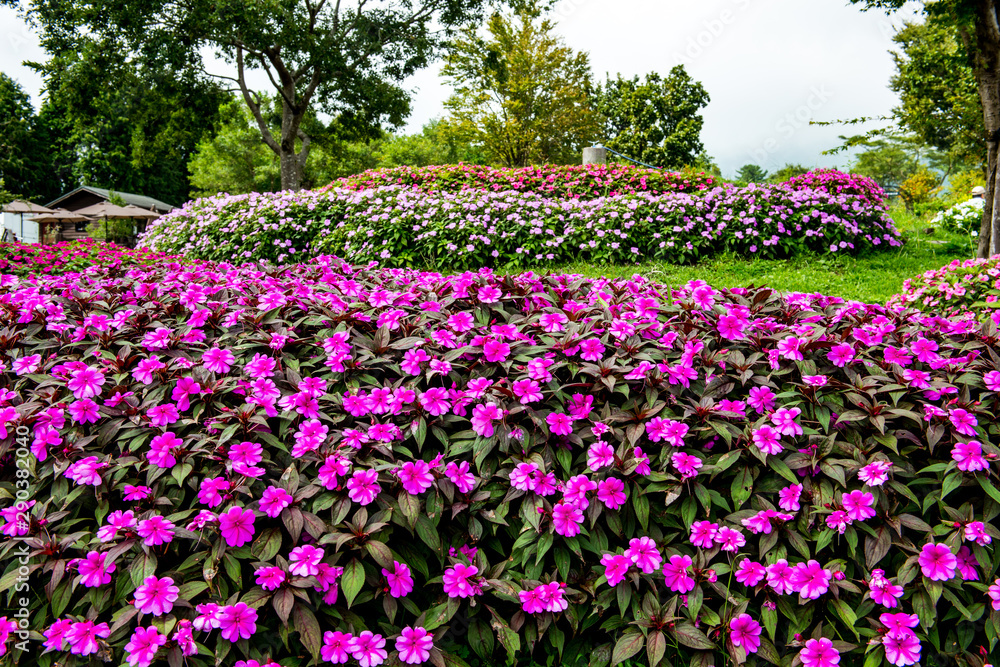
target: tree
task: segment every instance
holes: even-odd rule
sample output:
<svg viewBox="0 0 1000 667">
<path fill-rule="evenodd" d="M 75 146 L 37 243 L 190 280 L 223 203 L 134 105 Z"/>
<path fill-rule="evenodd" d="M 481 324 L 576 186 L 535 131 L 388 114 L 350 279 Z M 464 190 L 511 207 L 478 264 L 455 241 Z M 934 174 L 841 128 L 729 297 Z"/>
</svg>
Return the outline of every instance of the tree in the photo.
<svg viewBox="0 0 1000 667">
<path fill-rule="evenodd" d="M 690 77 L 682 65 L 676 65 L 664 79 L 657 73 L 647 74 L 643 82 L 637 76 L 631 79 L 623 79 L 620 74 L 613 80 L 609 78 L 594 94 L 594 105 L 602 120 L 602 141 L 607 147 L 641 161 L 666 168 L 679 168 L 693 162 L 704 149 L 699 136 L 704 122 L 700 111 L 711 99 L 701 84 Z"/>
<path fill-rule="evenodd" d="M 39 149 L 32 141 L 36 123 L 36 117 L 30 98 L 19 84 L 7 75 L 0 71 L 0 179 L 16 193 L 26 197 L 33 196 L 38 172 L 38 162 L 36 158 Z"/>
<path fill-rule="evenodd" d="M 956 27 L 937 14 L 930 14 L 923 23 L 907 23 L 893 38 L 901 50 L 892 53 L 897 72 L 890 81 L 890 88 L 899 94 L 901 103 L 894 111 L 898 123 L 925 144 L 944 152 L 953 164 L 982 165 L 986 153 L 983 132 L 983 110 L 966 50 Z"/>
<path fill-rule="evenodd" d="M 857 155 L 851 168 L 851 172 L 873 178 L 885 191 L 894 192 L 899 190 L 901 184 L 915 174 L 930 167 L 943 174 L 937 178 L 939 184 L 952 171 L 947 155 L 924 144 L 920 138 L 912 134 L 887 133 L 877 138 L 868 139 L 862 144 L 863 150 Z"/>
<path fill-rule="evenodd" d="M 768 171 L 755 164 L 746 164 L 739 169 L 736 176 L 737 181 L 748 184 L 765 182 L 768 177 Z"/>
<path fill-rule="evenodd" d="M 458 141 L 455 131 L 450 131 L 446 122 L 440 119 L 434 119 L 424 125 L 420 133 L 411 135 L 392 135 L 380 142 L 376 150 L 379 167 L 412 166 L 417 167 L 440 164 L 453 164 L 461 162 L 472 164 L 485 164 L 486 160 L 482 150 L 466 142 Z"/>
<path fill-rule="evenodd" d="M 215 52 L 236 68 L 236 77 L 227 77 L 237 87 L 254 118 L 264 144 L 279 157 L 282 188 L 299 189 L 313 139 L 302 126 L 308 114 L 322 111 L 334 117 L 345 116 L 360 129 L 376 131 L 385 123 L 399 125 L 409 110 L 408 94 L 399 84 L 406 76 L 426 65 L 450 27 L 474 19 L 486 0 L 386 0 L 382 2 L 335 3 L 324 0 L 283 0 L 279 2 L 245 2 L 237 0 L 0 0 L 2 4 L 20 6 L 42 29 L 42 44 L 51 53 L 80 50 L 83 41 L 112 41 L 133 60 L 204 70 L 203 52 Z M 275 132 L 265 118 L 266 98 L 250 88 L 246 73 L 253 68 L 264 71 L 281 101 L 281 123 Z"/>
<path fill-rule="evenodd" d="M 487 24 L 488 38 L 480 38 L 474 26 L 468 26 L 446 56 L 443 73 L 456 89 L 445 105 L 452 115 L 446 121 L 447 134 L 457 141 L 481 147 L 486 158 L 494 163 L 514 168 L 541 162 L 566 164 L 578 162 L 583 146 L 597 137 L 598 120 L 588 101 L 592 86 L 589 55 L 572 51 L 553 32 L 555 23 L 542 17 L 537 3 L 529 2 L 512 14 L 493 13 Z"/>
<path fill-rule="evenodd" d="M 809 172 L 810 169 L 799 164 L 786 163 L 782 168 L 778 170 L 769 177 L 768 181 L 772 183 L 782 183 L 792 178 Z"/>
<path fill-rule="evenodd" d="M 996 0 L 930 0 L 924 4 L 927 15 L 939 18 L 941 23 L 955 28 L 967 53 L 982 105 L 986 158 L 987 193 L 978 251 L 980 258 L 1000 253 L 1000 181 L 997 170 L 1000 153 L 1000 25 L 997 20 L 999 7 Z M 850 0 L 856 4 L 862 4 L 867 9 L 877 8 L 892 12 L 905 4 L 905 0 Z"/>
</svg>

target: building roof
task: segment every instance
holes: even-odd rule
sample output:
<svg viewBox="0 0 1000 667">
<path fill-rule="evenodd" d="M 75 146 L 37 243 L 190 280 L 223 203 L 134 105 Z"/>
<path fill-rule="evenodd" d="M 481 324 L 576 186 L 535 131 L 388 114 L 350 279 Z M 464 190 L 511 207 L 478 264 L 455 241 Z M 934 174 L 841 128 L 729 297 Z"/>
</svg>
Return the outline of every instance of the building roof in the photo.
<svg viewBox="0 0 1000 667">
<path fill-rule="evenodd" d="M 161 201 L 151 197 L 123 192 L 115 191 L 115 194 L 122 198 L 127 204 L 131 204 L 143 208 L 157 211 L 163 213 L 170 212 L 174 207 Z M 88 186 L 82 186 L 48 204 L 48 208 L 56 208 L 58 204 L 71 198 L 75 195 L 82 192 L 87 192 L 108 201 L 111 191 L 107 189 L 99 188 Z"/>
</svg>

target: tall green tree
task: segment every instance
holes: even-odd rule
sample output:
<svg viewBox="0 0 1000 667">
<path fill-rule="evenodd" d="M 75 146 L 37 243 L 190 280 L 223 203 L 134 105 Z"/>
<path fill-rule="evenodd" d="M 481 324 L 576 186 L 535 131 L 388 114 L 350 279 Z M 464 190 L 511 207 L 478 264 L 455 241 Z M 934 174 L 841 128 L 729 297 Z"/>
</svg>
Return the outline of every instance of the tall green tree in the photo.
<svg viewBox="0 0 1000 667">
<path fill-rule="evenodd" d="M 579 162 L 582 147 L 597 138 L 598 120 L 589 102 L 592 84 L 589 54 L 574 51 L 555 35 L 553 21 L 543 17 L 538 4 L 528 2 L 512 14 L 494 13 L 487 23 L 487 37 L 479 36 L 476 26 L 470 24 L 453 44 L 446 58 L 443 73 L 454 87 L 454 92 L 444 105 L 451 115 L 446 122 L 449 134 L 459 141 L 482 147 L 485 157 L 496 164 L 515 168 L 541 162 L 566 164 Z"/>
<path fill-rule="evenodd" d="M 26 197 L 35 195 L 35 188 L 41 166 L 36 158 L 39 147 L 34 145 L 33 141 L 37 120 L 30 97 L 17 82 L 0 71 L 0 178 L 9 190 Z"/>
<path fill-rule="evenodd" d="M 949 154 L 925 144 L 922 138 L 912 134 L 888 133 L 881 136 L 866 140 L 861 144 L 862 148 L 853 161 L 851 168 L 851 172 L 873 178 L 884 190 L 893 192 L 898 191 L 902 183 L 915 174 L 927 171 L 929 166 L 938 175 L 939 185 L 952 170 Z"/>
<path fill-rule="evenodd" d="M 690 77 L 682 65 L 676 65 L 665 78 L 656 73 L 647 74 L 644 80 L 623 78 L 620 74 L 614 79 L 608 78 L 603 86 L 596 89 L 594 96 L 594 105 L 602 120 L 602 143 L 607 147 L 641 161 L 667 168 L 678 168 L 692 163 L 704 149 L 700 136 L 704 120 L 700 112 L 711 99 L 702 85 Z"/>
<path fill-rule="evenodd" d="M 977 255 L 981 258 L 1000 253 L 1000 180 L 997 172 L 1000 155 L 1000 20 L 1000 7 L 997 0 L 928 0 L 925 4 L 925 13 L 940 20 L 941 25 L 953 26 L 967 54 L 982 106 L 983 116 L 982 128 L 986 146 L 987 196 Z M 866 9 L 878 8 L 891 12 L 905 5 L 905 0 L 850 0 Z"/>
<path fill-rule="evenodd" d="M 737 171 L 736 180 L 743 183 L 761 183 L 767 181 L 768 177 L 768 172 L 757 164 L 745 164 Z"/>
<path fill-rule="evenodd" d="M 233 0 L 0 0 L 2 4 L 20 6 L 42 29 L 42 44 L 51 53 L 80 50 L 82 42 L 112 40 L 132 59 L 150 63 L 168 62 L 176 66 L 203 68 L 202 53 L 213 52 L 223 57 L 237 72 L 231 79 L 254 118 L 263 143 L 280 158 L 282 188 L 299 189 L 313 140 L 302 124 L 315 111 L 348 118 L 360 129 L 379 130 L 384 123 L 398 126 L 409 112 L 409 95 L 400 85 L 403 79 L 428 63 L 450 27 L 474 20 L 487 0 L 391 0 L 345 3 L 322 0 L 279 0 L 255 2 Z M 253 69 L 264 71 L 281 103 L 281 122 L 275 131 L 264 116 L 268 97 L 250 88 L 246 74 Z"/>
</svg>

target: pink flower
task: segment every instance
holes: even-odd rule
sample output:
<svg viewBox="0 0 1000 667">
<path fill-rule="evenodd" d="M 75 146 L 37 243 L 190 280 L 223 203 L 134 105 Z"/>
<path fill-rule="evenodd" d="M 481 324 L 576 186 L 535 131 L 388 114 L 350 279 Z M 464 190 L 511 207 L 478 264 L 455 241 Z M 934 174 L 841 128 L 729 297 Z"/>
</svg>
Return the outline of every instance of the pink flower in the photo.
<svg viewBox="0 0 1000 667">
<path fill-rule="evenodd" d="M 382 664 L 387 657 L 387 653 L 384 649 L 385 644 L 385 640 L 382 635 L 373 633 L 366 630 L 355 636 L 348 642 L 347 647 L 351 653 L 355 660 L 359 662 L 360 667 L 371 667 Z"/>
<path fill-rule="evenodd" d="M 625 491 L 625 486 L 623 481 L 616 478 L 608 478 L 598 482 L 597 493 L 598 500 L 604 504 L 608 509 L 615 510 L 622 506 L 626 501 L 627 497 Z"/>
<path fill-rule="evenodd" d="M 169 543 L 173 539 L 175 527 L 173 523 L 161 516 L 156 515 L 138 522 L 137 531 L 138 535 L 143 539 L 145 545 L 150 546 Z"/>
<path fill-rule="evenodd" d="M 988 595 L 991 600 L 991 603 L 993 610 L 1000 610 L 1000 577 L 988 588 Z"/>
<path fill-rule="evenodd" d="M 690 540 L 693 545 L 701 548 L 708 549 L 714 547 L 719 528 L 718 524 L 707 521 L 697 521 L 692 524 L 690 532 Z"/>
<path fill-rule="evenodd" d="M 148 576 L 135 591 L 135 606 L 140 612 L 160 616 L 170 612 L 179 595 L 179 588 L 175 586 L 172 578 L 168 577 L 159 579 L 155 576 Z"/>
<path fill-rule="evenodd" d="M 985 523 L 978 521 L 972 521 L 965 525 L 964 530 L 964 539 L 967 541 L 974 541 L 981 546 L 989 545 L 992 541 L 992 537 L 986 530 Z"/>
<path fill-rule="evenodd" d="M 887 461 L 873 461 L 873 462 L 861 468 L 858 473 L 859 479 L 869 486 L 880 486 L 888 480 L 888 473 L 892 466 L 892 463 Z"/>
<path fill-rule="evenodd" d="M 232 366 L 235 362 L 235 358 L 232 352 L 215 347 L 205 352 L 202 356 L 202 363 L 208 371 L 221 374 L 228 373 Z"/>
<path fill-rule="evenodd" d="M 378 483 L 378 474 L 376 470 L 356 470 L 352 473 L 352 477 L 347 482 L 348 494 L 351 500 L 365 506 L 373 502 L 381 491 L 381 487 Z"/>
<path fill-rule="evenodd" d="M 161 635 L 155 625 L 147 628 L 137 627 L 131 636 L 129 643 L 125 647 L 127 662 L 134 667 L 148 667 L 152 662 L 159 648 L 165 644 L 168 639 L 166 635 Z"/>
<path fill-rule="evenodd" d="M 671 457 L 671 462 L 681 475 L 682 479 L 688 479 L 698 475 L 698 470 L 702 467 L 703 463 L 699 457 L 682 452 L 674 452 Z"/>
<path fill-rule="evenodd" d="M 832 347 L 826 356 L 837 368 L 842 368 L 851 362 L 855 359 L 855 350 L 850 344 L 840 344 Z"/>
<path fill-rule="evenodd" d="M 414 580 L 408 565 L 397 561 L 393 561 L 393 571 L 382 567 L 382 573 L 386 578 L 388 582 L 390 590 L 390 595 L 395 598 L 401 598 L 407 596 L 414 588 Z"/>
<path fill-rule="evenodd" d="M 852 520 L 857 521 L 864 521 L 876 516 L 876 512 L 874 508 L 874 496 L 870 493 L 855 490 L 848 493 L 843 494 L 841 499 L 844 509 Z"/>
<path fill-rule="evenodd" d="M 714 542 L 721 546 L 721 551 L 736 552 L 741 547 L 745 545 L 746 541 L 741 531 L 737 529 L 726 527 L 720 527 L 715 535 Z"/>
<path fill-rule="evenodd" d="M 168 432 L 155 436 L 150 443 L 150 450 L 146 456 L 150 463 L 161 468 L 171 468 L 178 462 L 173 452 L 183 446 L 183 441 L 173 433 Z"/>
<path fill-rule="evenodd" d="M 85 559 L 79 561 L 77 567 L 78 571 L 81 576 L 81 583 L 86 587 L 96 587 L 110 583 L 112 579 L 111 574 L 115 571 L 116 567 L 113 562 L 105 564 L 107 554 L 92 551 L 87 554 Z"/>
<path fill-rule="evenodd" d="M 219 516 L 220 531 L 228 546 L 240 547 L 249 542 L 255 533 L 254 522 L 254 511 L 234 506 Z"/>
<path fill-rule="evenodd" d="M 14 360 L 11 366 L 17 376 L 34 373 L 38 368 L 41 360 L 41 356 L 37 354 L 19 358 Z"/>
<path fill-rule="evenodd" d="M 450 597 L 464 598 L 473 596 L 478 593 L 478 586 L 468 581 L 479 573 L 479 569 L 475 566 L 458 563 L 445 570 L 443 577 L 443 584 L 444 592 Z"/>
<path fill-rule="evenodd" d="M 91 621 L 74 622 L 63 636 L 69 647 L 70 652 L 75 655 L 86 656 L 98 652 L 100 647 L 97 641 L 97 637 L 106 638 L 110 635 L 110 627 L 105 623 L 95 624 Z"/>
<path fill-rule="evenodd" d="M 92 399 L 81 399 L 83 400 L 75 401 L 68 406 L 68 410 L 74 422 L 80 424 L 93 423 L 97 423 L 100 418 L 98 405 Z"/>
<path fill-rule="evenodd" d="M 430 658 L 430 651 L 433 647 L 433 637 L 428 631 L 421 627 L 413 627 L 407 626 L 401 631 L 401 635 L 396 639 L 395 646 L 401 661 L 407 664 L 422 664 Z"/>
<path fill-rule="evenodd" d="M 424 461 L 419 460 L 412 462 L 407 462 L 403 463 L 396 475 L 400 480 L 405 491 L 412 495 L 418 495 L 426 491 L 433 486 L 434 478 L 430 471 L 431 467 Z"/>
<path fill-rule="evenodd" d="M 166 426 L 175 422 L 179 419 L 179 413 L 175 405 L 170 403 L 167 403 L 154 406 L 148 409 L 146 414 L 150 420 L 150 425 L 156 427 Z"/>
<path fill-rule="evenodd" d="M 731 632 L 731 639 L 735 647 L 743 647 L 747 653 L 756 653 L 760 646 L 761 626 L 749 614 L 743 613 L 731 620 L 729 625 Z"/>
<path fill-rule="evenodd" d="M 221 477 L 204 477 L 199 488 L 198 498 L 201 503 L 213 508 L 221 504 L 224 500 L 221 494 L 230 491 L 230 483 L 225 479 Z"/>
<path fill-rule="evenodd" d="M 783 409 L 778 410 L 771 415 L 771 421 L 777 428 L 778 432 L 783 435 L 796 436 L 803 435 L 803 428 L 795 421 L 801 413 L 801 409 L 795 408 Z"/>
<path fill-rule="evenodd" d="M 766 570 L 764 566 L 757 562 L 745 558 L 740 562 L 736 572 L 735 577 L 738 582 L 749 587 L 754 587 L 766 578 Z"/>
<path fill-rule="evenodd" d="M 691 566 L 693 561 L 689 556 L 683 555 L 672 555 L 664 565 L 662 569 L 665 579 L 664 583 L 671 591 L 683 594 L 687 593 L 694 589 L 695 585 L 695 581 L 688 571 Z"/>
<path fill-rule="evenodd" d="M 579 535 L 584 517 L 582 511 L 574 505 L 561 502 L 553 507 L 552 516 L 552 521 L 556 533 L 566 537 L 571 537 Z"/>
<path fill-rule="evenodd" d="M 776 401 L 776 396 L 772 390 L 768 387 L 752 387 L 749 392 L 747 403 L 758 412 L 763 414 L 773 409 Z"/>
<path fill-rule="evenodd" d="M 504 342 L 496 340 L 490 340 L 483 344 L 483 351 L 486 361 L 491 362 L 500 363 L 505 362 L 511 351 L 510 345 Z"/>
<path fill-rule="evenodd" d="M 239 603 L 222 608 L 219 617 L 219 626 L 222 637 L 233 643 L 241 639 L 249 639 L 256 631 L 257 611 L 240 601 Z"/>
<path fill-rule="evenodd" d="M 349 648 L 354 635 L 337 631 L 326 631 L 323 637 L 323 645 L 321 649 L 321 657 L 323 661 L 335 664 L 342 664 L 347 662 L 350 657 Z"/>
<path fill-rule="evenodd" d="M 43 644 L 44 648 L 48 651 L 61 651 L 66 650 L 65 645 L 65 637 L 75 623 L 71 620 L 65 619 L 54 622 L 43 634 L 46 640 Z M 10 620 L 7 624 L 8 632 L 13 631 L 17 627 L 10 627 L 10 623 L 17 623 Z M 5 641 L 0 643 L 5 645 Z M 2 620 L 6 620 L 5 616 Z"/>
<path fill-rule="evenodd" d="M 800 498 L 803 490 L 803 486 L 799 484 L 794 484 L 779 490 L 779 507 L 787 511 L 798 511 L 800 508 Z"/>
<path fill-rule="evenodd" d="M 630 539 L 629 546 L 624 553 L 643 573 L 649 574 L 654 572 L 661 567 L 662 560 L 655 542 L 651 538 L 643 536 L 644 537 Z"/>
<path fill-rule="evenodd" d="M 780 434 L 770 426 L 764 424 L 759 428 L 754 430 L 752 434 L 753 443 L 765 454 L 779 454 L 784 448 L 780 441 Z"/>
<path fill-rule="evenodd" d="M 979 565 L 975 556 L 968 547 L 963 545 L 959 550 L 956 556 L 957 564 L 956 568 L 963 581 L 979 581 L 979 576 L 976 569 Z"/>
<path fill-rule="evenodd" d="M 613 587 L 624 580 L 625 576 L 632 564 L 631 558 L 623 555 L 603 554 L 600 563 L 605 566 L 605 576 L 609 585 Z M 997 589 L 1000 590 L 1000 585 Z"/>
<path fill-rule="evenodd" d="M 901 632 L 893 630 L 882 637 L 882 642 L 885 652 L 886 660 L 891 664 L 901 667 L 908 665 L 918 664 L 920 660 L 921 646 L 920 641 L 912 631 Z"/>
<path fill-rule="evenodd" d="M 485 437 L 490 437 L 494 435 L 495 429 L 493 422 L 503 418 L 503 413 L 499 407 L 492 403 L 473 406 L 471 422 L 473 431 L 478 435 Z"/>
<path fill-rule="evenodd" d="M 284 508 L 288 507 L 293 502 L 294 498 L 289 492 L 284 489 L 272 486 L 265 490 L 262 495 L 259 505 L 261 510 L 270 518 L 275 518 L 279 516 Z"/>
<path fill-rule="evenodd" d="M 767 583 L 777 594 L 782 595 L 788 594 L 796 590 L 793 584 L 793 576 L 795 572 L 794 568 L 788 564 L 787 560 L 783 559 L 778 559 L 774 564 L 768 565 L 765 569 L 767 573 Z"/>
<path fill-rule="evenodd" d="M 952 457 L 957 463 L 957 468 L 963 471 L 974 472 L 988 469 L 988 464 L 982 453 L 982 444 L 974 439 L 966 443 L 957 442 L 951 452 Z"/>
<path fill-rule="evenodd" d="M 791 576 L 791 583 L 801 596 L 807 599 L 817 599 L 828 590 L 830 582 L 833 576 L 831 571 L 823 568 L 816 560 L 810 560 L 805 563 L 797 563 Z"/>
<path fill-rule="evenodd" d="M 978 423 L 977 419 L 974 415 L 963 409 L 959 408 L 950 410 L 949 419 L 956 431 L 963 435 L 971 437 L 976 435 L 975 427 Z"/>
<path fill-rule="evenodd" d="M 445 468 L 445 474 L 461 493 L 469 493 L 474 489 L 476 481 L 475 476 L 471 474 L 469 462 L 463 461 L 458 463 L 454 462 L 449 462 Z"/>
<path fill-rule="evenodd" d="M 600 441 L 591 445 L 588 450 L 588 467 L 593 471 L 597 471 L 614 463 L 614 449 L 606 442 Z"/>
<path fill-rule="evenodd" d="M 840 652 L 833 648 L 832 640 L 825 638 L 807 640 L 805 646 L 800 652 L 799 656 L 803 663 L 804 667 L 833 667 L 839 664 L 840 660 Z"/>
<path fill-rule="evenodd" d="M 934 581 L 947 581 L 955 575 L 957 564 L 957 558 L 946 544 L 936 544 L 931 542 L 923 545 L 918 561 L 922 571 L 923 575 Z"/>
<path fill-rule="evenodd" d="M 319 572 L 319 566 L 325 554 L 324 550 L 311 545 L 305 545 L 294 548 L 289 555 L 289 570 L 290 574 L 304 577 L 317 575 Z"/>
<path fill-rule="evenodd" d="M 552 434 L 567 436 L 572 434 L 573 428 L 573 420 L 570 416 L 563 413 L 550 413 L 546 418 L 547 423 Z"/>
<path fill-rule="evenodd" d="M 264 590 L 269 591 L 275 590 L 285 582 L 286 578 L 286 574 L 280 567 L 272 566 L 258 568 L 255 572 L 256 578 L 256 583 L 261 586 Z"/>
<path fill-rule="evenodd" d="M 100 394 L 100 389 L 105 383 L 105 375 L 99 370 L 86 365 L 81 368 L 73 372 L 67 386 L 72 392 L 75 398 L 80 399 L 91 398 Z"/>
</svg>

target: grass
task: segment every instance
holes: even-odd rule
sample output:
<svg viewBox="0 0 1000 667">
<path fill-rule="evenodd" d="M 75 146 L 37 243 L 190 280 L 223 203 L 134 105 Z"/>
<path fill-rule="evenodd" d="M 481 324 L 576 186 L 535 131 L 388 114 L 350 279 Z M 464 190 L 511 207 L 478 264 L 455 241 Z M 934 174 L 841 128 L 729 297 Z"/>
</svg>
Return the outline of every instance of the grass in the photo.
<svg viewBox="0 0 1000 667">
<path fill-rule="evenodd" d="M 956 259 L 964 259 L 976 256 L 972 239 L 943 230 L 929 230 L 926 221 L 895 206 L 890 212 L 906 241 L 902 248 L 856 256 L 830 254 L 819 256 L 805 256 L 782 260 L 745 259 L 733 256 L 718 256 L 693 265 L 677 265 L 664 262 L 648 262 L 630 266 L 604 266 L 581 263 L 568 264 L 546 270 L 555 273 L 577 273 L 590 277 L 627 277 L 638 274 L 668 285 L 679 285 L 698 278 L 716 287 L 746 287 L 752 285 L 766 285 L 783 291 L 814 292 L 871 303 L 882 303 L 902 289 L 903 281 L 931 269 L 939 268 Z"/>
</svg>

